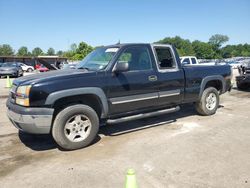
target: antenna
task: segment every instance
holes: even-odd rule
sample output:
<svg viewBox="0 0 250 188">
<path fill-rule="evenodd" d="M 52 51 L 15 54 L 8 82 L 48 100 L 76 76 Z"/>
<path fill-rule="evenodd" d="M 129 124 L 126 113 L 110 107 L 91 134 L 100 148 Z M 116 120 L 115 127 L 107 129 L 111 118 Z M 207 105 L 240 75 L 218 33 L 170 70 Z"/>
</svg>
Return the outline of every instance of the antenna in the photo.
<svg viewBox="0 0 250 188">
<path fill-rule="evenodd" d="M 120 43 L 120 38 L 117 43 L 118 46 Z"/>
</svg>

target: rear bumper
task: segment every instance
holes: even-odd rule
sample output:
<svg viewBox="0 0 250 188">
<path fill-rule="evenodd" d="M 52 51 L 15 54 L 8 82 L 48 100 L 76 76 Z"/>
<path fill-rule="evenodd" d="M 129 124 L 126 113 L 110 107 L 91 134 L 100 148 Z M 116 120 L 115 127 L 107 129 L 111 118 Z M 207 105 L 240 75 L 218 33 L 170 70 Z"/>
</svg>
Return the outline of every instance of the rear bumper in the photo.
<svg viewBox="0 0 250 188">
<path fill-rule="evenodd" d="M 49 134 L 51 130 L 51 127 L 53 115 L 54 110 L 50 108 L 39 108 L 23 107 L 12 103 L 8 100 L 6 105 L 7 107 L 7 113 L 8 117 L 14 126 L 18 129 L 24 132 L 36 134 Z"/>
</svg>

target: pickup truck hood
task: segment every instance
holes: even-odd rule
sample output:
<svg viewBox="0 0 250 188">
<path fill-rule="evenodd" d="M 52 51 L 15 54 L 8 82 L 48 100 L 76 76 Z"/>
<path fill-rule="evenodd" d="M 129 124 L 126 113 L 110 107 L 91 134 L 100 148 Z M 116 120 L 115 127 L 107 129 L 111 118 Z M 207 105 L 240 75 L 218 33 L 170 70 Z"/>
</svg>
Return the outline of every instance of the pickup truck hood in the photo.
<svg viewBox="0 0 250 188">
<path fill-rule="evenodd" d="M 18 86 L 19 85 L 25 85 L 39 83 L 44 82 L 50 80 L 56 80 L 60 79 L 60 80 L 69 78 L 78 76 L 79 75 L 83 75 L 90 73 L 95 73 L 92 71 L 88 71 L 84 69 L 70 69 L 66 70 L 56 70 L 43 73 L 39 73 L 21 77 L 17 79 L 15 79 L 13 83 Z"/>
</svg>

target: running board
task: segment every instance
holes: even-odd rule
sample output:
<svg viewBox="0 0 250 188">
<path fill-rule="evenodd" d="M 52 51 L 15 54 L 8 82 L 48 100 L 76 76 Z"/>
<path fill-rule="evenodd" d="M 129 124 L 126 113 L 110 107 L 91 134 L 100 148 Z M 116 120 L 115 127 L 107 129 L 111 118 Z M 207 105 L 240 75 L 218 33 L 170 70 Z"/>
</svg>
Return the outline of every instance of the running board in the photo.
<svg viewBox="0 0 250 188">
<path fill-rule="evenodd" d="M 145 118 L 156 116 L 164 114 L 176 112 L 180 110 L 180 107 L 179 106 L 175 106 L 177 107 L 161 110 L 160 110 L 153 112 L 140 114 L 124 117 L 116 119 L 108 119 L 107 122 L 109 124 L 121 123 L 123 122 L 135 120 Z"/>
</svg>

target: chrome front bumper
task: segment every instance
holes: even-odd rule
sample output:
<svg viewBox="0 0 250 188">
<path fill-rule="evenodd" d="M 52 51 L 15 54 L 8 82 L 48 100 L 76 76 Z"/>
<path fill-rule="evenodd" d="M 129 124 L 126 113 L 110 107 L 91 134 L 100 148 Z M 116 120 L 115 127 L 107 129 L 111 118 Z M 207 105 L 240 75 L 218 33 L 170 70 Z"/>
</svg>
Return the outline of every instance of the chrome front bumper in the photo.
<svg viewBox="0 0 250 188">
<path fill-rule="evenodd" d="M 7 104 L 7 113 L 8 117 L 15 127 L 24 132 L 36 134 L 49 134 L 51 130 L 52 123 L 53 113 L 54 110 L 50 108 L 32 108 L 22 107 L 18 105 L 11 103 L 8 99 Z"/>
</svg>

